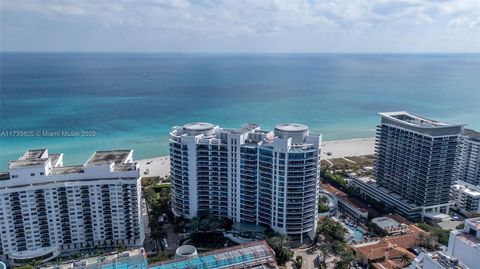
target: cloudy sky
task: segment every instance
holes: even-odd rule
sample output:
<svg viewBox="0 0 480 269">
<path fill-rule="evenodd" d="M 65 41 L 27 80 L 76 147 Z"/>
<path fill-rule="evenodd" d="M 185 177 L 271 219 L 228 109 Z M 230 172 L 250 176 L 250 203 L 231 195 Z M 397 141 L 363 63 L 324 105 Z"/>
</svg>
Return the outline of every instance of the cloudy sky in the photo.
<svg viewBox="0 0 480 269">
<path fill-rule="evenodd" d="M 144 52 L 480 52 L 480 0 L 363 0 L 189 0 L 40 0 L 36 1 L 12 0 L 0 0 L 0 51 L 121 51 Z"/>
</svg>

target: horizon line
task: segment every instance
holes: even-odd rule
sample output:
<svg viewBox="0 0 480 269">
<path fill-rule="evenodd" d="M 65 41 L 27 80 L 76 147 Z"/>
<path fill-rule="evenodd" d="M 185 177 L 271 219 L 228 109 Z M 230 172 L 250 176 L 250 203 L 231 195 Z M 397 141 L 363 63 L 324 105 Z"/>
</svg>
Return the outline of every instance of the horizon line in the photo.
<svg viewBox="0 0 480 269">
<path fill-rule="evenodd" d="M 26 53 L 24 54 L 33 53 L 49 53 L 54 54 L 59 53 L 94 53 L 117 54 L 404 54 L 402 55 L 409 54 L 480 54 L 480 51 L 474 52 L 446 52 L 442 51 L 434 52 L 347 52 L 349 51 L 341 52 L 287 52 L 289 51 L 281 52 L 229 52 L 227 51 L 223 52 L 219 51 L 215 52 L 202 51 L 194 52 L 163 51 L 69 51 L 65 50 L 55 51 L 45 50 L 47 51 L 38 50 L 40 51 L 30 50 L 19 51 L 11 50 L 5 50 L 7 51 L 0 50 L 0 53 Z"/>
</svg>

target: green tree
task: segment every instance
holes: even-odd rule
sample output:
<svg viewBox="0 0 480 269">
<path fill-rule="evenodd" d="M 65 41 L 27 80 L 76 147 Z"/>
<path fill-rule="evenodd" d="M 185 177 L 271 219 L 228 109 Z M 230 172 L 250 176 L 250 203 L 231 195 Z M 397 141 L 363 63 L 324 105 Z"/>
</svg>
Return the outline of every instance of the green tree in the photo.
<svg viewBox="0 0 480 269">
<path fill-rule="evenodd" d="M 433 240 L 443 245 L 448 245 L 448 241 L 450 232 L 450 230 L 443 230 L 442 228 L 429 225 L 425 223 L 418 223 L 417 226 L 421 228 L 423 230 L 430 233 Z"/>
<path fill-rule="evenodd" d="M 420 233 L 417 238 L 416 243 L 418 246 L 423 247 L 428 250 L 431 251 L 437 250 L 438 249 L 438 245 L 436 241 L 433 237 L 432 235 L 425 235 L 424 233 Z"/>
<path fill-rule="evenodd" d="M 344 227 L 339 223 L 330 218 L 324 218 L 319 221 L 317 229 L 317 232 L 327 238 L 327 240 L 331 242 L 336 241 L 344 241 L 346 231 Z"/>
<path fill-rule="evenodd" d="M 328 204 L 329 200 L 328 199 L 325 195 L 321 195 L 319 198 L 318 208 L 318 212 L 320 213 L 324 213 L 329 211 L 329 207 Z"/>
<path fill-rule="evenodd" d="M 82 256 L 81 255 L 80 253 L 75 253 L 70 256 L 70 258 L 73 260 L 78 259 Z"/>
<path fill-rule="evenodd" d="M 299 255 L 297 255 L 295 259 L 295 264 L 297 269 L 301 269 L 303 264 L 303 257 Z"/>
<path fill-rule="evenodd" d="M 284 265 L 287 261 L 291 259 L 293 255 L 293 253 L 291 250 L 291 241 L 289 237 L 284 235 L 275 235 L 275 236 L 268 238 L 267 241 L 268 243 L 275 253 L 277 262 L 280 265 Z"/>
<path fill-rule="evenodd" d="M 339 253 L 339 255 L 341 258 L 341 259 L 335 266 L 335 268 L 340 269 L 347 269 L 351 268 L 352 262 L 354 261 L 355 257 L 351 248 L 349 247 L 344 243 L 343 242 L 343 247 Z"/>
<path fill-rule="evenodd" d="M 98 248 L 95 248 L 94 254 L 95 256 L 99 256 L 104 255 L 105 251 L 104 253 L 104 250 L 97 247 Z"/>
</svg>

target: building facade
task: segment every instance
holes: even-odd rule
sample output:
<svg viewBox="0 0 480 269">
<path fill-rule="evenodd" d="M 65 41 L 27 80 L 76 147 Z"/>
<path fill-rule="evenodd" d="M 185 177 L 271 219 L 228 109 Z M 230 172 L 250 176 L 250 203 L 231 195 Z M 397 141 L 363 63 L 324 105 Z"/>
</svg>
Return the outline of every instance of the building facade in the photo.
<svg viewBox="0 0 480 269">
<path fill-rule="evenodd" d="M 474 185 L 461 181 L 456 181 L 454 185 L 452 185 L 451 192 L 451 198 L 454 203 L 454 208 L 458 210 L 464 214 L 476 213 L 480 213 L 480 185 Z"/>
<path fill-rule="evenodd" d="M 464 228 L 460 230 L 455 230 L 451 231 L 449 237 L 447 254 L 452 257 L 457 258 L 460 262 L 464 264 L 470 268 L 479 268 L 480 262 L 480 218 L 472 218 L 465 220 Z"/>
<path fill-rule="evenodd" d="M 407 209 L 401 212 L 411 218 L 423 218 L 426 214 L 448 213 L 450 205 L 450 189 L 452 182 L 458 138 L 463 129 L 463 125 L 442 123 L 403 111 L 395 112 L 379 113 L 382 117 L 381 122 L 377 129 L 375 152 L 374 177 L 378 186 L 382 187 L 392 194 L 397 194 L 402 202 L 411 206 L 411 210 Z"/>
<path fill-rule="evenodd" d="M 462 181 L 476 186 L 480 186 L 480 133 L 473 130 L 468 129 L 464 129 L 463 133 L 459 138 L 459 144 L 457 150 L 457 155 L 455 171 L 454 178 L 455 181 Z"/>
<path fill-rule="evenodd" d="M 274 131 L 263 131 L 257 124 L 246 124 L 237 129 L 227 129 L 208 123 L 193 123 L 173 128 L 170 134 L 170 151 L 172 186 L 172 210 L 175 215 L 191 218 L 204 214 L 213 216 L 229 218 L 236 222 L 253 223 L 268 226 L 278 232 L 289 235 L 301 241 L 307 236 L 313 238 L 316 228 L 319 185 L 320 152 L 321 136 L 310 134 L 307 126 L 298 124 L 281 124 L 276 126 Z"/>
<path fill-rule="evenodd" d="M 71 166 L 63 166 L 63 154 L 50 154 L 46 148 L 41 150 L 28 150 L 20 159 L 9 162 L 9 171 L 0 175 L 0 259 L 12 264 L 28 263 L 33 260 L 45 261 L 55 258 L 63 252 L 94 247 L 135 246 L 142 246 L 144 238 L 141 201 L 141 178 L 138 171 L 138 165 L 132 161 L 133 150 L 96 151 L 83 165 Z"/>
</svg>

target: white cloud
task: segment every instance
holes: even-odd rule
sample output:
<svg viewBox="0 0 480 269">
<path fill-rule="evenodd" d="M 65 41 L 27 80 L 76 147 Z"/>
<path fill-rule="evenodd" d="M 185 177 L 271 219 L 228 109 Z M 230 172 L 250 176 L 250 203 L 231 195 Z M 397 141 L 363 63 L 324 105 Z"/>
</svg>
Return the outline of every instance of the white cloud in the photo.
<svg viewBox="0 0 480 269">
<path fill-rule="evenodd" d="M 234 0 L 226 1 L 192 0 L 150 0 L 142 1 L 122 0 L 118 1 L 108 0 L 83 1 L 49 0 L 41 1 L 12 0 L 4 2 L 0 8 L 8 10 L 25 10 L 49 14 L 78 15 L 88 15 L 101 20 L 110 20 L 114 16 L 125 18 L 131 17 L 139 18 L 148 25 L 162 24 L 167 20 L 174 20 L 177 25 L 186 23 L 207 22 L 213 26 L 232 26 L 241 21 L 247 21 L 251 29 L 262 28 L 261 24 L 271 24 L 282 29 L 289 29 L 309 25 L 333 26 L 331 25 L 348 26 L 357 23 L 368 22 L 373 24 L 384 21 L 410 21 L 416 23 L 433 23 L 432 13 L 439 12 L 450 14 L 466 13 L 462 15 L 469 17 L 477 10 L 477 16 L 480 9 L 480 1 L 471 0 L 455 1 L 427 1 L 413 0 L 393 1 L 379 0 L 359 1 L 344 0 L 334 1 L 312 0 Z M 116 19 L 107 23 L 128 23 L 129 19 L 123 20 Z M 244 27 L 240 24 L 239 31 Z"/>
<path fill-rule="evenodd" d="M 415 34 L 426 29 L 434 28 L 438 32 L 464 27 L 471 29 L 479 28 L 480 0 L 441 0 L 437 1 L 421 0 L 290 0 L 89 0 L 85 1 L 75 0 L 45 0 L 41 1 L 25 0 L 2 0 L 0 6 L 0 13 L 5 14 L 11 13 L 29 15 L 36 14 L 61 23 L 67 21 L 78 24 L 85 22 L 109 29 L 128 27 L 138 27 L 142 33 L 145 29 L 152 29 L 152 34 L 179 38 L 183 40 L 188 40 L 194 37 L 235 39 L 240 38 L 263 38 L 280 37 L 284 39 L 292 38 L 308 32 L 312 37 L 328 33 L 337 38 L 354 35 L 370 35 L 377 32 L 380 39 L 385 33 L 402 31 Z M 3 21 L 4 27 L 9 27 L 9 21 Z"/>
<path fill-rule="evenodd" d="M 464 16 L 460 16 L 449 21 L 448 25 L 450 28 L 465 27 L 471 28 L 475 28 L 479 29 L 478 35 L 480 35 L 480 25 L 480 16 L 479 16 L 475 18 L 471 18 Z"/>
</svg>

